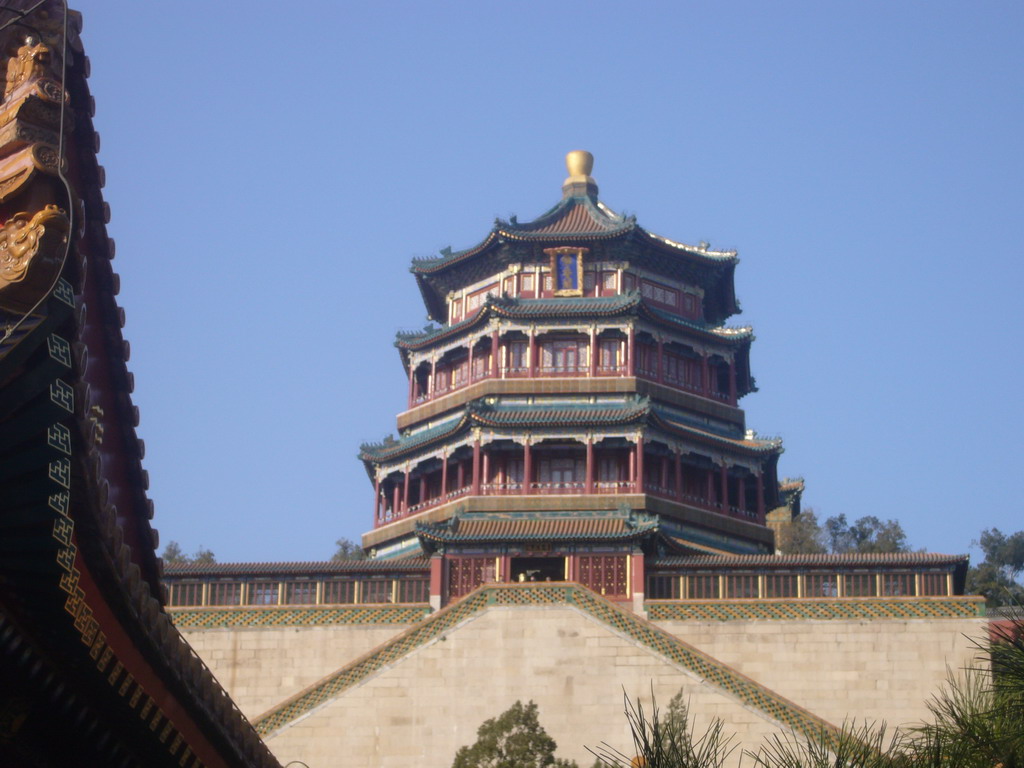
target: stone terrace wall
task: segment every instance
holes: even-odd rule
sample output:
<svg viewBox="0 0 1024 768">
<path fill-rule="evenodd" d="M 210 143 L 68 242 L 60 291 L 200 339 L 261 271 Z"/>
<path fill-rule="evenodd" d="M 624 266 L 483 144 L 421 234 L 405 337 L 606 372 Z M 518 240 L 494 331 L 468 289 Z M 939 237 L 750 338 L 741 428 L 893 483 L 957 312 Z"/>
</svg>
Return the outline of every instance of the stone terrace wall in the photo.
<svg viewBox="0 0 1024 768">
<path fill-rule="evenodd" d="M 987 623 L 982 617 L 953 619 L 787 620 L 757 620 L 720 622 L 656 621 L 662 628 L 833 723 L 840 724 L 847 718 L 886 722 L 891 725 L 918 723 L 928 717 L 926 701 L 947 680 L 947 670 L 956 671 L 973 664 L 976 653 L 972 640 L 984 637 Z"/>
</svg>

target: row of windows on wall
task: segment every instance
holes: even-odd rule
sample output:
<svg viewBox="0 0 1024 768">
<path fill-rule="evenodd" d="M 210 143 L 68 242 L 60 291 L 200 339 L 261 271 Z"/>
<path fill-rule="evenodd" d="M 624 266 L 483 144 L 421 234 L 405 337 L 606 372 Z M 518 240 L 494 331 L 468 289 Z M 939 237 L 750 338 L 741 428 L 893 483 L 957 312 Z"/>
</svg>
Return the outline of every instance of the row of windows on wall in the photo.
<svg viewBox="0 0 1024 768">
<path fill-rule="evenodd" d="M 685 575 L 667 574 L 648 575 L 645 595 L 646 599 L 691 599 L 695 600 L 852 597 L 883 597 L 946 596 L 950 594 L 948 572 L 884 572 L 880 573 L 795 573 L 737 574 L 705 573 Z"/>
<path fill-rule="evenodd" d="M 427 603 L 429 596 L 429 580 L 424 577 L 395 579 L 348 579 L 281 581 L 177 581 L 169 583 L 169 605 L 174 607 L 264 605 L 361 604 L 386 603 Z"/>
<path fill-rule="evenodd" d="M 451 299 L 449 309 L 449 322 L 458 322 L 475 314 L 484 304 L 487 296 L 501 293 L 522 298 L 548 298 L 554 296 L 554 285 L 551 273 L 545 270 L 540 274 L 539 293 L 536 273 L 531 271 L 524 272 L 518 276 L 505 277 L 500 284 L 496 282 L 475 291 L 462 298 Z M 696 295 L 659 282 L 625 273 L 621 276 L 622 284 L 621 291 L 626 293 L 637 289 L 647 301 L 692 319 L 699 319 L 701 312 L 700 299 Z M 619 294 L 619 274 L 613 270 L 584 270 L 583 295 L 597 297 Z"/>
</svg>

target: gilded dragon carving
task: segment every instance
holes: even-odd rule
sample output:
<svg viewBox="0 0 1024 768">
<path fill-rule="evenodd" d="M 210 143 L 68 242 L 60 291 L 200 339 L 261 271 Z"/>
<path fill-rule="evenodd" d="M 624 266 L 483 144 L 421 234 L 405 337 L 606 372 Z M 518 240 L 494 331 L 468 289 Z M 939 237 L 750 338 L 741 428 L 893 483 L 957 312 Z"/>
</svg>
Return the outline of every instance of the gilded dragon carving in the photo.
<svg viewBox="0 0 1024 768">
<path fill-rule="evenodd" d="M 20 212 L 11 217 L 0 229 L 0 308 L 15 312 L 22 312 L 30 310 L 38 298 L 50 288 L 61 266 L 61 254 L 69 232 L 69 222 L 65 212 L 55 205 L 48 205 L 35 214 Z"/>
</svg>

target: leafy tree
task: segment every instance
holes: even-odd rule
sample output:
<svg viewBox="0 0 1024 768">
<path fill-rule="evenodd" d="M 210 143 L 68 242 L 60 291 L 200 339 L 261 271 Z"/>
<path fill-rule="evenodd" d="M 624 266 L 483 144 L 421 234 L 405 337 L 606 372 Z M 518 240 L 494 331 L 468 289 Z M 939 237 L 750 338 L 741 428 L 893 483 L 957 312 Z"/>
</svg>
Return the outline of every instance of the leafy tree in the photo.
<svg viewBox="0 0 1024 768">
<path fill-rule="evenodd" d="M 336 542 L 337 549 L 335 553 L 332 557 L 332 561 L 353 560 L 359 560 L 366 559 L 366 554 L 360 545 L 344 537 L 338 539 Z"/>
<path fill-rule="evenodd" d="M 166 564 L 185 564 L 190 563 L 211 564 L 216 562 L 215 556 L 212 550 L 201 546 L 192 556 L 184 554 L 179 543 L 172 540 L 165 546 L 164 550 L 160 555 Z"/>
<path fill-rule="evenodd" d="M 885 553 L 908 552 L 910 548 L 906 540 L 906 535 L 898 521 L 892 520 L 883 521 L 874 516 L 864 516 L 849 525 L 844 513 L 826 520 L 825 531 L 830 551 L 837 554 L 854 552 L 863 553 Z"/>
<path fill-rule="evenodd" d="M 476 744 L 459 748 L 451 768 L 576 768 L 576 763 L 555 758 L 556 743 L 539 724 L 537 705 L 532 700 L 525 706 L 517 700 L 509 709 L 497 717 L 485 721 L 478 729 Z"/>
<path fill-rule="evenodd" d="M 1024 531 L 1019 531 L 1008 536 L 994 528 L 982 531 L 979 542 L 986 558 L 977 566 L 970 568 L 967 575 L 967 593 L 984 595 L 988 606 L 993 607 L 1024 602 L 1024 587 L 1017 580 L 1024 568 Z"/>
<path fill-rule="evenodd" d="M 780 528 L 776 538 L 776 546 L 782 554 L 821 554 L 827 552 L 825 534 L 813 509 L 809 507 Z"/>
</svg>

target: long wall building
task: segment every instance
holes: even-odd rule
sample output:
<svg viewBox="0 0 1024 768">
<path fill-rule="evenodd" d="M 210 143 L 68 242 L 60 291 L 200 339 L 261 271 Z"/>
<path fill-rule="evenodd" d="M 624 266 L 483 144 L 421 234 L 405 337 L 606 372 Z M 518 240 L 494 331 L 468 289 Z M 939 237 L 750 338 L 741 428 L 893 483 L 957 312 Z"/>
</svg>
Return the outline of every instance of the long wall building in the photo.
<svg viewBox="0 0 1024 768">
<path fill-rule="evenodd" d="M 733 282 L 737 253 L 682 244 L 648 231 L 600 202 L 589 153 L 571 152 L 560 202 L 533 221 L 498 221 L 477 246 L 412 262 L 432 327 L 395 339 L 409 384 L 395 437 L 359 449 L 373 490 L 361 560 L 321 563 L 190 564 L 167 567 L 165 578 L 173 620 L 283 763 L 297 759 L 311 766 L 449 766 L 458 747 L 473 741 L 478 724 L 520 700 L 535 700 L 561 754 L 590 765 L 586 745 L 630 745 L 620 697 L 667 700 L 682 689 L 700 726 L 719 716 L 747 750 L 781 729 L 799 734 L 832 733 L 847 717 L 910 724 L 926 716 L 925 702 L 952 670 L 968 665 L 984 625 L 982 600 L 963 596 L 966 555 L 775 555 L 773 528 L 798 512 L 803 483 L 778 477 L 781 440 L 761 438 L 747 426 L 740 399 L 756 390 L 750 366 L 751 328 L 726 325 L 738 311 Z"/>
</svg>

